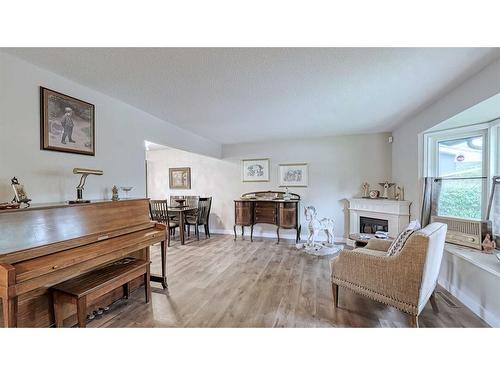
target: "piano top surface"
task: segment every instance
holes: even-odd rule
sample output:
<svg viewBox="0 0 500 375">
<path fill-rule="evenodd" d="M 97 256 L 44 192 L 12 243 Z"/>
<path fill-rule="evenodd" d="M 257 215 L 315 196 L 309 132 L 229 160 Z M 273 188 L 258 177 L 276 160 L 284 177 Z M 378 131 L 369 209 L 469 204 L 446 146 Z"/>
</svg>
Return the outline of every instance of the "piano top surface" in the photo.
<svg viewBox="0 0 500 375">
<path fill-rule="evenodd" d="M 60 250 L 65 246 L 71 246 L 72 241 L 76 246 L 81 246 L 82 242 L 94 242 L 119 233 L 125 233 L 146 228 L 154 225 L 149 216 L 149 198 L 112 201 L 95 201 L 90 203 L 78 204 L 59 203 L 51 204 L 33 205 L 33 207 L 22 209 L 4 210 L 0 211 L 0 262 L 2 261 L 2 257 L 12 253 L 43 247 L 49 247 L 54 244 L 59 244 Z M 61 242 L 68 242 L 68 244 L 61 247 Z"/>
<path fill-rule="evenodd" d="M 79 207 L 89 205 L 93 205 L 105 203 L 116 202 L 127 201 L 148 200 L 148 198 L 128 198 L 124 199 L 121 199 L 117 201 L 109 200 L 93 200 L 89 203 L 85 203 L 71 204 L 67 201 L 63 202 L 57 202 L 37 203 L 33 203 L 28 207 L 13 209 L 0 210 L 0 215 L 3 214 L 18 212 L 31 211 L 36 210 L 53 208 L 74 207 L 78 206 Z"/>
</svg>

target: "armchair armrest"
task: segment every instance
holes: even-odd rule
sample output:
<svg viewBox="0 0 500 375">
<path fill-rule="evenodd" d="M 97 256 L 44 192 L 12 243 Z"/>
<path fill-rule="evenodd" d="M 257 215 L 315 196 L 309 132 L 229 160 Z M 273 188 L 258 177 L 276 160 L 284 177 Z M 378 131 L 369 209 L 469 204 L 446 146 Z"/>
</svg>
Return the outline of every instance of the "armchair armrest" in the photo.
<svg viewBox="0 0 500 375">
<path fill-rule="evenodd" d="M 392 242 L 392 240 L 384 239 L 373 238 L 368 241 L 366 248 L 373 250 L 383 251 L 387 252 Z"/>
</svg>

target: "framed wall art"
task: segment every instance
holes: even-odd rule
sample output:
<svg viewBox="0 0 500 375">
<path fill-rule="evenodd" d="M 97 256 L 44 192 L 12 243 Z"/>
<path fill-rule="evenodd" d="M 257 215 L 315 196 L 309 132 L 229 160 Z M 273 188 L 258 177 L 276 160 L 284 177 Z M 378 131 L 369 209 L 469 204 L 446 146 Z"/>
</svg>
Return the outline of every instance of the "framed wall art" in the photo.
<svg viewBox="0 0 500 375">
<path fill-rule="evenodd" d="M 189 167 L 183 167 L 181 168 L 169 168 L 169 185 L 170 189 L 191 189 L 191 171 Z"/>
<path fill-rule="evenodd" d="M 40 137 L 41 149 L 48 150 L 81 154 L 95 156 L 95 105 L 40 86 Z"/>
<path fill-rule="evenodd" d="M 242 161 L 242 182 L 264 182 L 270 180 L 269 175 L 270 163 L 269 159 L 247 159 Z"/>
<path fill-rule="evenodd" d="M 280 164 L 278 168 L 278 178 L 280 187 L 308 187 L 308 163 L 297 163 L 295 164 Z"/>
</svg>

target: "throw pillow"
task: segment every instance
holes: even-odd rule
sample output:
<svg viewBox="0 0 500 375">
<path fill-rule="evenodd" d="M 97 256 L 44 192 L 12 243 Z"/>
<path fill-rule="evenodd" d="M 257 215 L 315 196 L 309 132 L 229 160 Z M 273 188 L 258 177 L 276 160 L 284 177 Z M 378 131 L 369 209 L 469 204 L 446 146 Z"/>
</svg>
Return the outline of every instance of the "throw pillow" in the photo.
<svg viewBox="0 0 500 375">
<path fill-rule="evenodd" d="M 401 232 L 398 236 L 392 243 L 389 248 L 387 252 L 387 256 L 392 256 L 396 255 L 401 251 L 409 237 L 416 231 L 412 229 L 405 229 L 405 230 Z"/>
<path fill-rule="evenodd" d="M 418 220 L 414 220 L 410 222 L 407 227 L 406 230 L 410 230 L 409 229 L 416 231 L 421 229 L 421 225 L 419 221 Z"/>
</svg>

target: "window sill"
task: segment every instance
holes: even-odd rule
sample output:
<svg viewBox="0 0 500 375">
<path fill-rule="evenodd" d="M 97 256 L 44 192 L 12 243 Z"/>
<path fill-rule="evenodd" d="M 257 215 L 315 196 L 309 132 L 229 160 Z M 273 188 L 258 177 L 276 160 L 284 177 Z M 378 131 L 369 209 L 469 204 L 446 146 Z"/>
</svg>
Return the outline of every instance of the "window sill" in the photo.
<svg viewBox="0 0 500 375">
<path fill-rule="evenodd" d="M 494 254 L 487 254 L 480 251 L 469 248 L 462 246 L 446 243 L 444 249 L 445 251 L 473 264 L 481 269 L 490 273 L 500 278 L 500 262 Z"/>
</svg>

